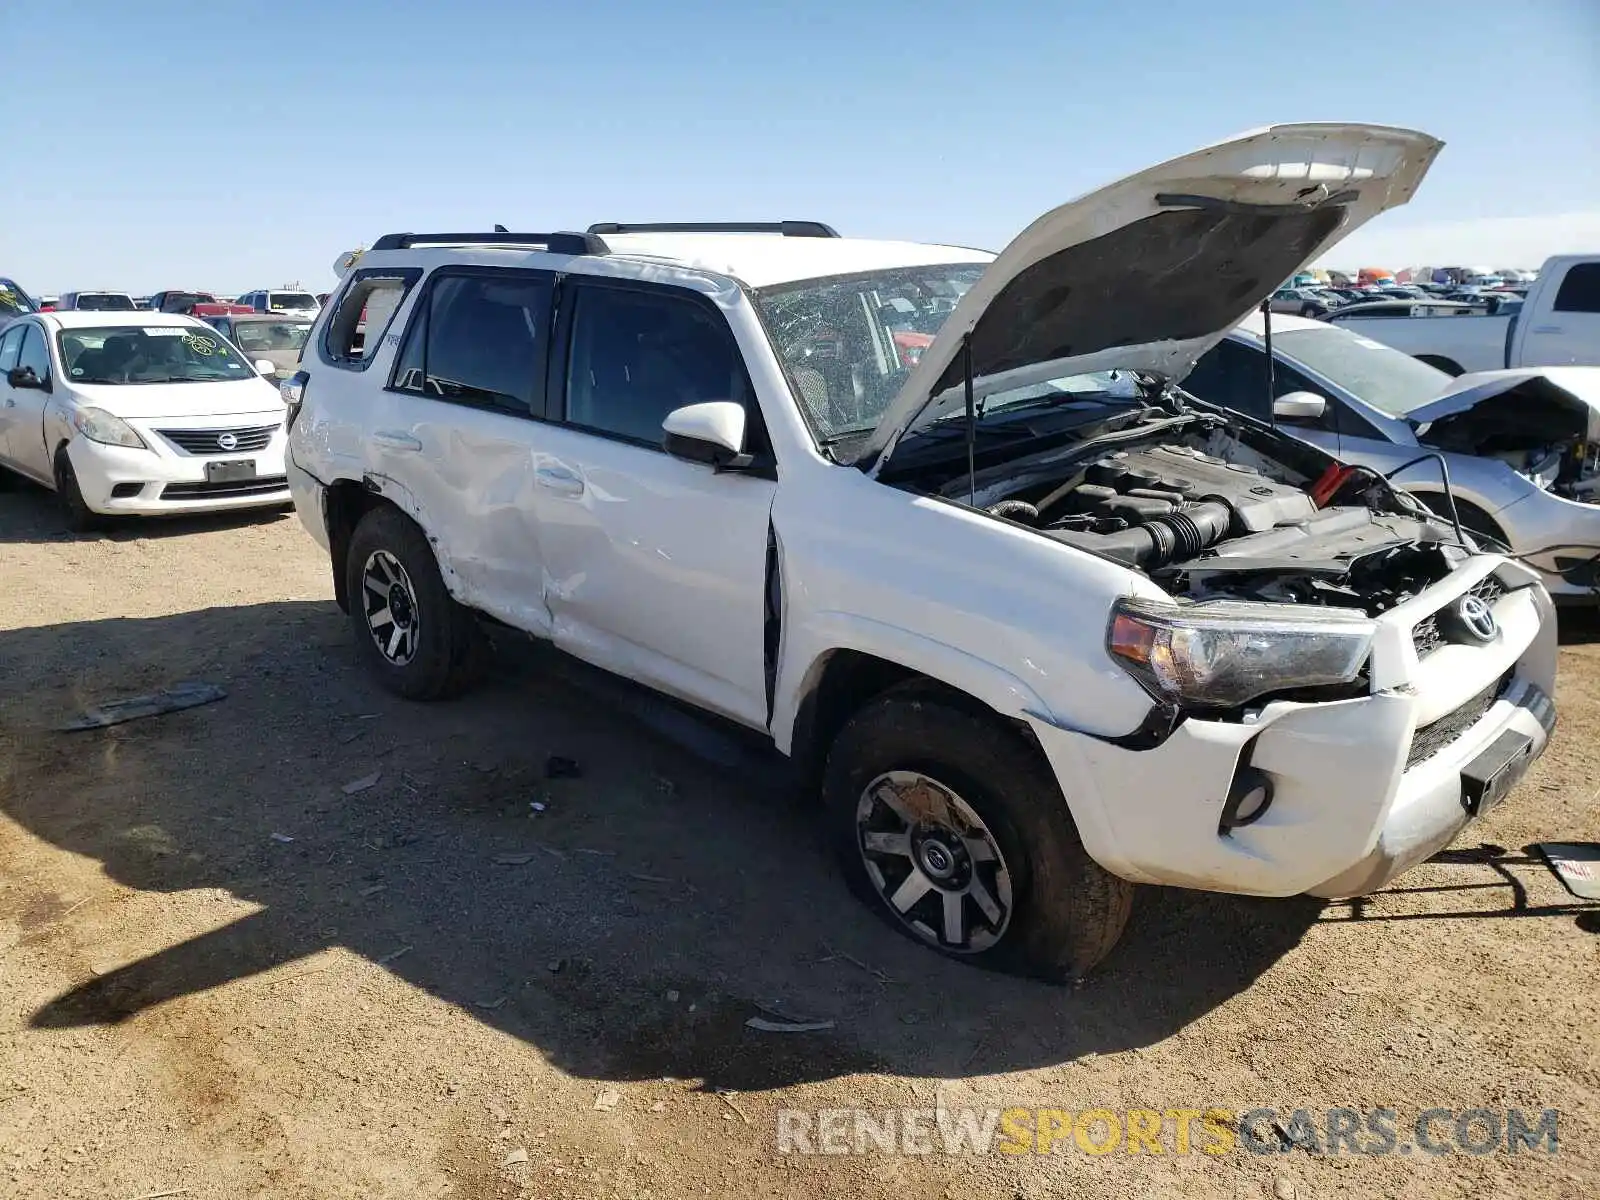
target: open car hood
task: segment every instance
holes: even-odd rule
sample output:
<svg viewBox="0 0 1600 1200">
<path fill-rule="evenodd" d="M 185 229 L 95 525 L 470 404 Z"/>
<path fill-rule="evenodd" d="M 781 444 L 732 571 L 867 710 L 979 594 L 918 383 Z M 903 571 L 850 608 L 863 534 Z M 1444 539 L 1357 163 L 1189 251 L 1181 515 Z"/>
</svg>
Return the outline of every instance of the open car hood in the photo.
<svg viewBox="0 0 1600 1200">
<path fill-rule="evenodd" d="M 1012 241 L 964 296 L 861 448 L 859 459 L 878 473 L 906 433 L 963 407 L 968 354 L 975 398 L 1058 378 L 1115 368 L 1180 378 L 1196 359 L 1296 271 L 1374 215 L 1409 201 L 1443 143 L 1423 133 L 1377 126 L 1320 123 L 1275 126 L 1248 133 L 1139 172 L 1044 214 Z"/>
<path fill-rule="evenodd" d="M 1407 422 L 1419 429 L 1451 417 L 1494 406 L 1505 406 L 1508 421 L 1527 416 L 1530 400 L 1541 399 L 1573 414 L 1588 441 L 1600 442 L 1600 367 L 1556 367 L 1538 369 L 1512 369 L 1471 373 L 1455 378 L 1438 398 L 1406 414 Z"/>
</svg>

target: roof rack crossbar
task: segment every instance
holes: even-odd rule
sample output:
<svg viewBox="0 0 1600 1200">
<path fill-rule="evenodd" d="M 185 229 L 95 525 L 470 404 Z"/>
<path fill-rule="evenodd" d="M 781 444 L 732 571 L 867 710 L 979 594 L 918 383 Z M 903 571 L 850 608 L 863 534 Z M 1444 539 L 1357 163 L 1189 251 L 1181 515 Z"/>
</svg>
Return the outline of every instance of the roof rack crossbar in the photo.
<svg viewBox="0 0 1600 1200">
<path fill-rule="evenodd" d="M 587 232 L 592 235 L 639 233 L 775 233 L 787 237 L 805 237 L 838 238 L 840 234 L 830 225 L 818 221 L 784 220 L 767 222 L 680 222 L 634 223 L 603 222 L 591 225 Z"/>
<path fill-rule="evenodd" d="M 393 233 L 382 236 L 371 247 L 372 251 L 403 249 L 428 245 L 538 246 L 553 254 L 578 255 L 605 255 L 609 250 L 602 239 L 590 233 L 559 232 L 547 233 L 494 232 L 434 233 Z"/>
</svg>

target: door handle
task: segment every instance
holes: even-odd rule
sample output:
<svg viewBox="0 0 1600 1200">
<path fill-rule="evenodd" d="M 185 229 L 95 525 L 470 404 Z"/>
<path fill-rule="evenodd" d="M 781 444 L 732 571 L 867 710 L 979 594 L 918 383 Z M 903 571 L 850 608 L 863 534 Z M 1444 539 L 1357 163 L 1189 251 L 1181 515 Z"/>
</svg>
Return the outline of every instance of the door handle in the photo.
<svg viewBox="0 0 1600 1200">
<path fill-rule="evenodd" d="M 1562 326 L 1554 325 L 1544 325 L 1532 328 L 1530 332 L 1537 334 L 1559 334 L 1563 332 Z"/>
<path fill-rule="evenodd" d="M 536 481 L 539 486 L 558 495 L 572 497 L 582 495 L 585 489 L 583 480 L 573 472 L 563 467 L 538 467 L 535 473 Z"/>
<path fill-rule="evenodd" d="M 421 452 L 422 446 L 420 440 L 409 434 L 401 431 L 375 431 L 370 435 L 373 442 L 384 447 L 397 450 L 413 452 Z"/>
</svg>

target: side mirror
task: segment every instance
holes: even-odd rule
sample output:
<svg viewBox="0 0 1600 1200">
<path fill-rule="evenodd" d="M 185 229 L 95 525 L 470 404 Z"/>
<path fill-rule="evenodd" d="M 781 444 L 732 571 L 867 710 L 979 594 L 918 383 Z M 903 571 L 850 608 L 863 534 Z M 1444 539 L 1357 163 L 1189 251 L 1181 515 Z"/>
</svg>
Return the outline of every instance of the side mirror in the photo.
<svg viewBox="0 0 1600 1200">
<path fill-rule="evenodd" d="M 743 452 L 746 430 L 746 414 L 742 405 L 729 401 L 712 401 L 681 407 L 669 413 L 662 423 L 665 450 L 676 457 L 711 465 L 717 469 L 737 469 L 751 465 L 751 457 Z"/>
<path fill-rule="evenodd" d="M 256 371 L 263 376 L 271 377 L 276 375 L 278 369 L 275 363 L 267 359 L 263 358 L 254 361 L 253 365 Z"/>
<path fill-rule="evenodd" d="M 8 382 L 13 388 L 42 390 L 47 392 L 51 390 L 48 380 L 41 380 L 32 367 L 15 367 L 10 370 L 7 375 Z"/>
<path fill-rule="evenodd" d="M 1323 416 L 1327 403 L 1324 397 L 1308 391 L 1295 391 L 1276 397 L 1273 406 L 1273 413 L 1276 418 L 1297 419 L 1317 419 Z"/>
</svg>

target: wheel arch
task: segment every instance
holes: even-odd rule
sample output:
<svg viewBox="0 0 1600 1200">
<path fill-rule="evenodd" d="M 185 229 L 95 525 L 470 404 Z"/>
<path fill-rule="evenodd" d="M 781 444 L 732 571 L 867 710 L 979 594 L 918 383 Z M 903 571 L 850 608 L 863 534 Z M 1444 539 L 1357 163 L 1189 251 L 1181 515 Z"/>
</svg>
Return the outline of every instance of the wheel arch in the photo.
<svg viewBox="0 0 1600 1200">
<path fill-rule="evenodd" d="M 1455 506 L 1463 527 L 1467 532 L 1481 532 L 1507 546 L 1511 545 L 1510 537 L 1491 512 L 1472 500 L 1456 495 Z M 1443 492 L 1412 487 L 1406 489 L 1438 516 L 1448 520 L 1450 515 L 1449 505 Z"/>
<path fill-rule="evenodd" d="M 388 477 L 368 474 L 360 480 L 340 479 L 327 486 L 324 493 L 324 518 L 328 536 L 330 564 L 334 578 L 336 601 L 342 611 L 348 612 L 347 557 L 351 536 L 367 513 L 377 508 L 388 507 L 399 511 L 416 525 L 430 545 L 447 590 L 458 601 L 464 603 L 458 579 L 448 556 L 439 542 L 430 532 L 423 512 L 410 491 Z"/>
<path fill-rule="evenodd" d="M 956 707 L 1017 730 L 1037 750 L 1031 728 L 1021 715 L 1027 710 L 1049 711 L 1033 691 L 1007 672 L 951 648 L 910 635 L 901 634 L 904 644 L 894 647 L 838 643 L 813 656 L 802 673 L 793 703 L 775 716 L 772 732 L 777 748 L 786 751 L 806 775 L 820 771 L 829 747 L 851 716 L 871 700 L 893 689 L 922 690 Z"/>
</svg>

